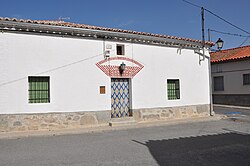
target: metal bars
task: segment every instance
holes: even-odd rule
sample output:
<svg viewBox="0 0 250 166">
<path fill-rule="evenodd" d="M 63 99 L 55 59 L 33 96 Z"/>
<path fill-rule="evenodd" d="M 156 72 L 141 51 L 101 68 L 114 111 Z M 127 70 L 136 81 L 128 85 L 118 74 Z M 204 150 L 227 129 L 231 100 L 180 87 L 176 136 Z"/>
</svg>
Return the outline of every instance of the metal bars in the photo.
<svg viewBox="0 0 250 166">
<path fill-rule="evenodd" d="M 168 100 L 175 100 L 180 99 L 180 90 L 179 79 L 174 79 L 176 80 L 170 79 L 172 80 L 168 79 L 167 82 L 167 88 Z"/>
<path fill-rule="evenodd" d="M 214 84 L 214 91 L 224 91 L 224 77 L 222 76 L 217 76 L 213 77 L 213 79 L 214 83 L 213 81 Z"/>
<path fill-rule="evenodd" d="M 243 74 L 243 85 L 250 85 L 250 74 Z"/>
<path fill-rule="evenodd" d="M 49 77 L 28 77 L 29 87 L 29 103 L 49 103 L 50 101 L 49 81 Z"/>
<path fill-rule="evenodd" d="M 130 111 L 129 96 L 129 79 L 123 78 L 112 78 L 111 81 L 111 118 L 113 118 L 126 117 L 130 115 Z"/>
</svg>

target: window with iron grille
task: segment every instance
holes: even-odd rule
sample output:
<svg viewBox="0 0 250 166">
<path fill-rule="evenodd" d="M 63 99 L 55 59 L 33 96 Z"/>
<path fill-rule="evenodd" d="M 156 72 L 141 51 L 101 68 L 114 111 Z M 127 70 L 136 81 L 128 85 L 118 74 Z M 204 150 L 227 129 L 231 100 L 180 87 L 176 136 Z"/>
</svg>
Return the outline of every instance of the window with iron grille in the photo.
<svg viewBox="0 0 250 166">
<path fill-rule="evenodd" d="M 250 74 L 243 74 L 243 85 L 250 85 Z"/>
<path fill-rule="evenodd" d="M 213 77 L 214 83 L 214 91 L 224 91 L 224 77 L 222 76 L 215 76 L 217 77 Z"/>
<path fill-rule="evenodd" d="M 29 88 L 29 103 L 48 103 L 50 102 L 50 98 L 49 77 L 36 77 L 30 76 L 29 78 L 28 76 Z"/>
<path fill-rule="evenodd" d="M 168 100 L 175 100 L 180 99 L 180 86 L 179 79 L 168 79 L 167 82 L 167 88 Z"/>
</svg>

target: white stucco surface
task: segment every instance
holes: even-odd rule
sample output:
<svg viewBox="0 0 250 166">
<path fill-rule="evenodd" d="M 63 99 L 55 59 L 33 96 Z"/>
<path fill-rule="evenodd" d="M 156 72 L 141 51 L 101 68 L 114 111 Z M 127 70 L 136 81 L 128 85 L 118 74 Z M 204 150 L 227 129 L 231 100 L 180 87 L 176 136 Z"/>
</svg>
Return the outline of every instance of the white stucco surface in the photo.
<svg viewBox="0 0 250 166">
<path fill-rule="evenodd" d="M 199 64 L 199 56 L 192 50 L 182 49 L 181 54 L 177 53 L 177 48 L 144 45 L 138 44 L 110 42 L 106 42 L 99 40 L 93 40 L 25 34 L 4 33 L 0 33 L 0 114 L 25 113 L 67 112 L 86 111 L 98 111 L 111 109 L 110 78 L 101 71 L 95 64 L 104 59 L 103 52 L 107 49 L 106 45 L 112 46 L 111 52 L 111 56 L 116 56 L 116 44 L 125 44 L 125 56 L 134 59 L 145 66 L 131 81 L 132 103 L 132 109 L 178 106 L 188 105 L 209 104 L 209 84 L 208 61 L 207 59 Z M 50 76 L 50 103 L 38 104 L 32 104 L 28 103 L 28 76 Z M 180 79 L 180 100 L 167 100 L 167 79 Z M 106 86 L 106 94 L 99 94 L 99 86 Z"/>
<path fill-rule="evenodd" d="M 199 65 L 199 57 L 196 53 L 195 55 L 193 50 L 182 50 L 180 55 L 177 52 L 177 48 L 160 47 L 141 45 L 134 45 L 134 59 L 141 59 L 141 61 L 146 67 L 133 80 L 133 103 L 134 107 L 139 108 L 165 107 L 172 106 L 194 105 L 203 104 L 209 104 L 209 80 L 208 65 L 207 59 Z M 180 100 L 167 100 L 167 79 L 180 79 Z"/>
</svg>

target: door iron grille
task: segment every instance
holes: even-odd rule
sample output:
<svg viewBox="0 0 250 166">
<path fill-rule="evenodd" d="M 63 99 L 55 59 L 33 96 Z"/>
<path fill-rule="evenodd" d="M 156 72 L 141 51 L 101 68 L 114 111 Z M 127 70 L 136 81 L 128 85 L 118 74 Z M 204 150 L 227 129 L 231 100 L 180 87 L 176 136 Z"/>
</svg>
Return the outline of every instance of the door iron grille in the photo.
<svg viewBox="0 0 250 166">
<path fill-rule="evenodd" d="M 111 118 L 116 118 L 129 116 L 130 115 L 129 94 L 129 79 L 119 78 L 112 78 L 111 81 Z"/>
</svg>

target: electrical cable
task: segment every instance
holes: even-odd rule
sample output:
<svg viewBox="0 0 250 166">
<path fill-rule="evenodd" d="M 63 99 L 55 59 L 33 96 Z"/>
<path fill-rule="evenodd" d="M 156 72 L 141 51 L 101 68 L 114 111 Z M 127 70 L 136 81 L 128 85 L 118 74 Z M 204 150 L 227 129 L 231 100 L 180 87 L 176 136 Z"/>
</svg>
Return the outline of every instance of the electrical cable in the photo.
<svg viewBox="0 0 250 166">
<path fill-rule="evenodd" d="M 243 35 L 239 34 L 236 34 L 225 32 L 214 30 L 210 29 L 209 28 L 210 32 L 214 32 L 223 34 L 228 35 L 239 37 L 244 37 L 245 38 L 244 41 L 238 46 L 240 47 L 245 44 L 248 40 L 250 36 Z"/>
<path fill-rule="evenodd" d="M 223 18 L 211 11 L 205 8 L 204 9 L 204 10 L 216 17 L 220 19 L 230 25 L 238 29 L 239 30 L 240 30 L 248 34 L 250 34 L 249 32 L 237 26 Z M 182 0 L 182 1 L 191 5 L 198 8 L 203 8 L 201 6 L 197 5 L 186 0 Z"/>
<path fill-rule="evenodd" d="M 77 64 L 81 63 L 88 60 L 96 58 L 97 57 L 102 56 L 106 53 L 100 53 L 100 54 L 86 58 L 70 63 L 57 67 L 50 69 L 47 70 L 33 75 L 39 75 L 51 72 L 64 68 Z M 6 82 L 0 84 L 0 87 L 6 85 L 16 82 L 29 78 L 27 77 L 28 76 L 16 79 Z M 124 46 L 127 47 L 133 44 L 131 43 Z M 111 51 L 110 49 L 110 52 L 114 52 L 115 50 L 116 49 L 112 49 Z"/>
<path fill-rule="evenodd" d="M 243 46 L 247 41 L 249 38 L 250 37 L 246 37 L 246 39 L 241 43 L 239 47 Z"/>
<path fill-rule="evenodd" d="M 250 34 L 249 32 L 233 24 L 221 17 L 207 9 L 203 9 L 206 11 L 218 18 L 222 20 L 232 26 L 248 34 Z"/>
<path fill-rule="evenodd" d="M 250 36 L 243 35 L 239 34 L 235 34 L 227 32 L 217 31 L 219 30 L 208 29 L 212 32 L 221 33 L 222 34 L 234 36 L 241 37 L 250 37 Z"/>
<path fill-rule="evenodd" d="M 97 55 L 83 59 L 75 62 L 64 65 L 57 67 L 56 67 L 52 69 L 47 70 L 33 75 L 39 75 L 43 74 L 57 70 L 73 65 L 89 60 L 102 55 L 104 54 L 99 54 Z M 6 82 L 0 84 L 0 87 L 5 85 L 20 81 L 26 79 L 27 79 L 27 77 L 24 77 L 17 79 Z"/>
<path fill-rule="evenodd" d="M 181 0 L 195 7 L 200 8 L 202 7 L 200 6 L 195 4 L 185 0 Z"/>
</svg>

